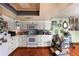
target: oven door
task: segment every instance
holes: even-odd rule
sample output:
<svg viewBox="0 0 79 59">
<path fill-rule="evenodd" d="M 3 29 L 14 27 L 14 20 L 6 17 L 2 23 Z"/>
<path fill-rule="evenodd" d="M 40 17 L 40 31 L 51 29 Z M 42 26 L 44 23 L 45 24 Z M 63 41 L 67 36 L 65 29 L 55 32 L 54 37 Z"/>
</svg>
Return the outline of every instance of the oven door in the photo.
<svg viewBox="0 0 79 59">
<path fill-rule="evenodd" d="M 27 44 L 33 45 L 31 44 L 37 44 L 38 42 L 37 41 L 37 37 L 35 36 L 28 36 L 27 39 Z"/>
</svg>

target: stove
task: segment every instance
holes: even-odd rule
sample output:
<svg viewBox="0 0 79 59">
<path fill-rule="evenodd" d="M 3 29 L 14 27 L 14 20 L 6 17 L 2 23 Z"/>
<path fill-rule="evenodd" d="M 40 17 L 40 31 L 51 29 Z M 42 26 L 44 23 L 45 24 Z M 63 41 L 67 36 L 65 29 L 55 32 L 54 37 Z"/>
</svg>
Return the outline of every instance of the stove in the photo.
<svg viewBox="0 0 79 59">
<path fill-rule="evenodd" d="M 37 47 L 38 44 L 37 37 L 36 35 L 28 35 L 27 38 L 26 42 L 27 40 L 27 47 Z"/>
</svg>

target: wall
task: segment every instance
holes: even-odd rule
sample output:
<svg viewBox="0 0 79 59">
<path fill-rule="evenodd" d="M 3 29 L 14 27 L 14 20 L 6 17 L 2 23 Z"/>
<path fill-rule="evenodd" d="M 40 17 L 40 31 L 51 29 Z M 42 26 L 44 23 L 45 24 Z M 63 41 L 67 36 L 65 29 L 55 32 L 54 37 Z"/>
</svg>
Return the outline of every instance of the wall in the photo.
<svg viewBox="0 0 79 59">
<path fill-rule="evenodd" d="M 77 43 L 79 43 L 79 31 L 68 31 L 71 33 L 72 37 L 72 42 Z"/>
<path fill-rule="evenodd" d="M 79 43 L 79 31 L 69 31 L 70 33 L 72 36 L 72 42 L 75 43 Z M 62 27 L 58 28 L 59 27 L 54 27 L 54 29 L 52 31 L 51 29 L 52 35 L 55 34 L 55 30 L 57 29 L 60 36 L 62 35 L 60 32 L 61 29 L 64 29 Z M 67 17 L 61 18 L 57 17 L 59 18 L 53 18 L 50 20 L 57 20 L 55 21 L 59 22 L 59 20 L 66 21 L 68 22 L 68 18 Z M 68 31 L 68 30 L 69 29 L 65 30 L 66 31 Z M 62 22 L 61 23 L 62 25 Z"/>
<path fill-rule="evenodd" d="M 64 31 L 68 31 L 68 29 L 64 29 L 63 27 L 64 26 L 62 26 L 64 21 L 67 21 L 68 24 L 68 18 L 66 17 L 54 17 L 50 20 L 53 21 L 57 21 L 57 25 L 54 27 L 53 28 L 51 31 L 52 31 L 52 34 L 56 34 L 55 31 L 56 30 L 58 30 L 58 32 L 61 36 L 60 30 L 62 30 L 63 28 Z M 58 27 L 58 24 L 61 24 L 61 27 Z M 61 21 L 61 22 L 60 23 L 60 21 Z"/>
<path fill-rule="evenodd" d="M 77 17 L 78 16 L 79 18 L 79 3 L 74 3 L 76 4 L 72 4 L 72 5 L 68 7 L 64 10 L 60 12 L 61 15 L 59 16 L 65 17 L 76 16 Z"/>
<path fill-rule="evenodd" d="M 79 17 L 79 3 L 75 3 L 77 4 L 74 4 L 68 7 L 67 9 L 63 10 L 63 12 L 61 12 L 61 16 L 64 17 L 68 17 L 72 16 Z M 70 31 L 70 32 L 72 36 L 73 42 L 78 43 L 79 43 L 79 31 Z"/>
</svg>

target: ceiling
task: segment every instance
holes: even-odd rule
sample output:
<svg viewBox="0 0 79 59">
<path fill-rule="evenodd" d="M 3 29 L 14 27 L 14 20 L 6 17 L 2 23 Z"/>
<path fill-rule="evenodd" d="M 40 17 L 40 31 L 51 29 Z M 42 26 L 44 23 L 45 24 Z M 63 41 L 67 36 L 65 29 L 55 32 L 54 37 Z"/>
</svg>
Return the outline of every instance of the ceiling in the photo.
<svg viewBox="0 0 79 59">
<path fill-rule="evenodd" d="M 71 5 L 73 4 L 71 3 L 54 3 L 53 5 L 52 3 L 52 8 L 54 8 L 60 11 L 61 10 L 63 10 L 67 8 Z"/>
<path fill-rule="evenodd" d="M 26 15 L 33 16 L 31 15 L 35 16 L 39 16 L 40 14 L 40 4 L 38 3 L 0 3 L 0 5 L 1 5 L 9 10 L 17 15 L 26 16 L 24 15 L 28 16 Z"/>
<path fill-rule="evenodd" d="M 20 15 L 18 17 L 22 17 L 22 18 L 31 17 L 33 18 L 34 17 L 35 19 L 38 18 L 39 19 L 41 18 L 41 19 L 50 19 L 51 17 L 57 17 L 57 16 L 59 17 L 65 15 L 66 13 L 67 15 L 71 16 L 72 14 L 71 13 L 73 13 L 73 9 L 75 9 L 75 7 L 79 8 L 79 6 L 77 7 L 78 4 L 74 4 L 74 3 L 8 3 L 7 5 L 5 2 L 4 4 L 0 4 L 11 11 L 14 10 L 13 11 L 15 10 L 16 11 L 16 15 Z M 32 12 L 29 12 L 29 11 L 32 11 Z M 70 9 L 70 8 L 72 8 Z M 13 9 L 15 9 L 13 10 Z M 38 11 L 36 12 L 36 11 Z M 13 12 L 13 13 L 15 13 Z M 70 13 L 70 12 L 72 12 Z M 4 4 L 5 4 L 5 5 Z M 74 5 L 75 5 L 75 6 Z M 74 10 L 75 11 L 75 10 Z M 66 12 L 65 12 L 66 11 Z M 74 12 L 75 13 L 75 12 Z M 69 13 L 70 13 L 70 14 Z M 31 15 L 31 16 L 30 16 Z"/>
<path fill-rule="evenodd" d="M 11 6 L 17 11 L 39 11 L 40 7 L 40 4 L 38 3 L 10 3 Z"/>
</svg>

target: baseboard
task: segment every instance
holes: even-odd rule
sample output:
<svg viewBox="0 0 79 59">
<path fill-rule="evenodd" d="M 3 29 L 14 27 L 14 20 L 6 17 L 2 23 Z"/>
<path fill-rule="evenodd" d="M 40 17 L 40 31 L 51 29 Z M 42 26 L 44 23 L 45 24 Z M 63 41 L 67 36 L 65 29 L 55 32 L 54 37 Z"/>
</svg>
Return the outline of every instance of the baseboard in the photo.
<svg viewBox="0 0 79 59">
<path fill-rule="evenodd" d="M 14 51 L 9 54 L 8 56 L 12 56 L 19 48 L 18 46 Z"/>
<path fill-rule="evenodd" d="M 20 48 L 50 48 L 48 47 L 17 47 Z"/>
<path fill-rule="evenodd" d="M 79 43 L 72 43 L 75 45 L 79 45 Z"/>
</svg>

